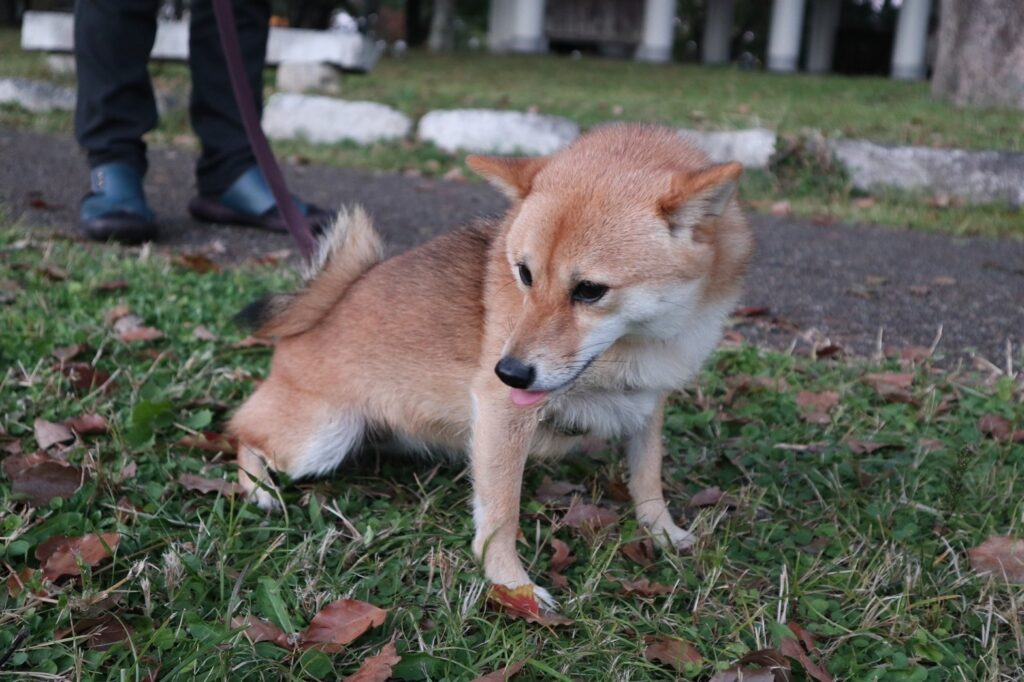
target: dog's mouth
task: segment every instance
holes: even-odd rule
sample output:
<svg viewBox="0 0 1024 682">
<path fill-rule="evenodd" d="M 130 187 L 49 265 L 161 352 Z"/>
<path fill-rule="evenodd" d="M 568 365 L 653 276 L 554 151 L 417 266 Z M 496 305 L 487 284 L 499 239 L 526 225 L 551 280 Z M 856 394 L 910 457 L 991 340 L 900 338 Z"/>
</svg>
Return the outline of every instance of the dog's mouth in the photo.
<svg viewBox="0 0 1024 682">
<path fill-rule="evenodd" d="M 589 367 L 597 357 L 597 354 L 587 360 L 574 375 L 553 389 L 543 390 L 529 390 L 517 388 L 510 389 L 510 398 L 513 404 L 520 407 L 528 407 L 539 403 L 553 393 L 560 392 L 566 389 L 576 381 Z"/>
</svg>

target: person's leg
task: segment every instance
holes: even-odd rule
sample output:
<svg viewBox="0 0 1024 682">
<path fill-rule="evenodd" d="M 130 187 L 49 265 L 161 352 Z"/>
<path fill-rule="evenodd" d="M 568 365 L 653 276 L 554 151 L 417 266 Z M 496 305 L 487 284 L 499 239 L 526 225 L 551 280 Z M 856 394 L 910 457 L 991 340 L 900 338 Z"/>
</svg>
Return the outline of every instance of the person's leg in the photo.
<svg viewBox="0 0 1024 682">
<path fill-rule="evenodd" d="M 217 28 L 211 0 L 193 0 L 190 32 L 190 64 L 193 80 L 191 107 L 192 125 L 201 142 L 202 152 L 196 170 L 199 195 L 189 204 L 189 212 L 198 220 L 215 223 L 248 225 L 281 231 L 286 229 L 271 193 L 253 155 L 234 96 Z M 241 51 L 246 73 L 257 111 L 262 111 L 263 72 L 271 11 L 268 0 L 232 0 Z M 333 218 L 333 214 L 296 199 L 301 212 L 306 215 L 312 228 L 318 232 Z"/>
<path fill-rule="evenodd" d="M 156 35 L 157 0 L 77 0 L 75 4 L 74 39 L 78 87 L 75 117 L 75 132 L 77 140 L 86 152 L 90 168 L 112 162 L 125 162 L 143 176 L 146 170 L 146 146 L 141 137 L 157 125 L 157 111 L 147 65 Z"/>
<path fill-rule="evenodd" d="M 89 159 L 91 192 L 83 199 L 80 209 L 80 230 L 93 239 L 136 242 L 155 238 L 157 234 L 152 212 L 146 204 L 142 189 L 142 178 L 147 168 L 145 143 L 141 137 L 157 124 L 157 112 L 147 67 L 147 63 L 155 38 L 158 0 L 77 0 L 75 6 L 74 40 L 78 86 L 74 134 Z"/>
<path fill-rule="evenodd" d="M 193 82 L 191 105 L 192 125 L 202 144 L 202 153 L 197 165 L 197 181 L 200 196 L 219 197 L 247 170 L 256 164 L 248 142 L 234 97 L 212 7 L 212 0 L 194 0 L 191 7 L 189 59 Z M 266 0 L 232 0 L 238 35 L 247 77 L 257 110 L 262 111 L 263 74 L 270 17 L 270 3 Z"/>
</svg>

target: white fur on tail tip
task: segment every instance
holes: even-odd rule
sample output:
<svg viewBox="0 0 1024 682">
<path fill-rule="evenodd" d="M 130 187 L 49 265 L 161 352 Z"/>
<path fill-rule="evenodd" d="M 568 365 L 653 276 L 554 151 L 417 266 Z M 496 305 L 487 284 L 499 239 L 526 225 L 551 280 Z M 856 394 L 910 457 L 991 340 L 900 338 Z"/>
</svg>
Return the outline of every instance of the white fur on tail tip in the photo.
<svg viewBox="0 0 1024 682">
<path fill-rule="evenodd" d="M 359 254 L 360 258 L 375 262 L 383 259 L 383 247 L 370 218 L 363 208 L 358 204 L 341 208 L 333 222 L 317 240 L 317 250 L 311 259 L 302 266 L 302 278 L 308 282 L 317 276 L 334 256 L 340 252 L 356 250 L 368 252 Z"/>
</svg>

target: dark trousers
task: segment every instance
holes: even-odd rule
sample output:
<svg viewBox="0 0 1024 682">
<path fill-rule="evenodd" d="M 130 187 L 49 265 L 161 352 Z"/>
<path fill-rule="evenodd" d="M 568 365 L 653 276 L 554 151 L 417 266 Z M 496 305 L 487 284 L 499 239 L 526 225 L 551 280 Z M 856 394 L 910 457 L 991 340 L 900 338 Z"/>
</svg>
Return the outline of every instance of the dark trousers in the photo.
<svg viewBox="0 0 1024 682">
<path fill-rule="evenodd" d="M 116 161 L 129 163 L 142 173 L 146 172 L 146 146 L 142 136 L 157 125 L 157 110 L 147 64 L 155 39 L 159 0 L 75 0 L 75 53 L 78 83 L 78 94 L 75 124 L 76 138 L 87 154 L 90 167 Z M 210 0 L 193 0 L 191 10 L 189 61 L 193 85 L 190 105 L 191 125 L 201 141 L 202 151 L 196 170 L 199 194 L 216 196 L 224 192 L 242 172 L 255 164 L 233 95 Z M 258 109 L 262 106 L 262 79 L 270 17 L 270 0 L 232 0 L 246 72 Z"/>
</svg>

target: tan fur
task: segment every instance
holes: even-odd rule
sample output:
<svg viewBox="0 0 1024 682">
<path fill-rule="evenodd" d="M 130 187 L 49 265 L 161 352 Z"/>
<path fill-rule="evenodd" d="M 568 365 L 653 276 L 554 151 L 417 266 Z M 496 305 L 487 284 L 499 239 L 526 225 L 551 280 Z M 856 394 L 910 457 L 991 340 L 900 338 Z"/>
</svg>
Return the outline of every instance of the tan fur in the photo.
<svg viewBox="0 0 1024 682">
<path fill-rule="evenodd" d="M 538 159 L 499 160 L 476 157 L 470 163 L 514 200 L 504 220 L 446 234 L 416 249 L 376 265 L 379 242 L 361 218 L 319 276 L 266 329 L 280 335 L 269 376 L 234 416 L 230 428 L 240 439 L 241 482 L 264 507 L 275 503 L 266 467 L 299 476 L 327 473 L 369 433 L 389 434 L 417 446 L 470 451 L 477 533 L 472 546 L 490 580 L 512 586 L 530 583 L 515 550 L 521 482 L 526 456 L 560 455 L 577 443 L 580 431 L 626 438 L 637 518 L 661 541 L 682 549 L 695 539 L 671 520 L 661 490 L 661 410 L 667 394 L 693 378 L 719 338 L 725 317 L 735 303 L 753 240 L 730 188 L 741 170 L 737 164 L 715 165 L 671 130 L 650 126 L 616 125 L 592 131 L 558 154 Z M 534 406 L 518 407 L 493 369 L 500 358 L 511 355 L 537 367 L 537 387 L 555 390 Z M 607 294 L 593 305 L 574 302 L 570 294 L 583 279 L 609 286 Z M 516 276 L 518 263 L 529 263 L 533 286 L 525 287 Z"/>
</svg>

